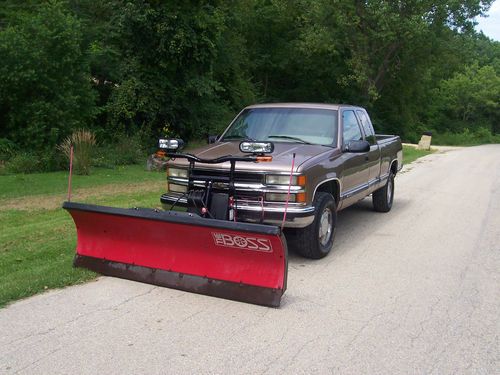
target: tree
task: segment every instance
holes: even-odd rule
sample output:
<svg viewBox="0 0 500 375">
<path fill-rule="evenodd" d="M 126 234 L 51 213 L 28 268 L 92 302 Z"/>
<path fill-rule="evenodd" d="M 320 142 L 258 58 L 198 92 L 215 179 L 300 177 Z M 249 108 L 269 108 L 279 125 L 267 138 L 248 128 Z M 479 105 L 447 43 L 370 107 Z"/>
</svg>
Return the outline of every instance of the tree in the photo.
<svg viewBox="0 0 500 375">
<path fill-rule="evenodd" d="M 500 61 L 497 61 L 497 70 L 491 65 L 479 67 L 477 63 L 466 67 L 464 71 L 455 74 L 452 78 L 442 81 L 439 86 L 433 93 L 434 104 L 433 109 L 432 125 L 436 130 L 456 132 L 461 132 L 467 129 L 474 131 L 481 127 L 500 134 L 500 77 L 499 73 Z"/>
<path fill-rule="evenodd" d="M 96 112 L 88 65 L 81 47 L 81 33 L 79 21 L 67 12 L 60 2 L 49 2 L 38 7 L 35 15 L 24 16 L 17 22 L 0 31 L 0 117 L 0 137 L 8 138 L 23 147 L 40 150 L 52 147 L 59 142 L 75 128 L 91 126 Z"/>
<path fill-rule="evenodd" d="M 227 105 L 221 97 L 227 97 L 222 86 L 216 78 L 214 65 L 217 60 L 225 22 L 224 14 L 211 2 L 195 1 L 174 3 L 142 2 L 126 3 L 118 20 L 120 27 L 117 44 L 121 57 L 117 87 L 113 91 L 108 107 L 111 120 L 116 124 L 125 126 L 125 130 L 134 130 L 140 127 L 153 129 L 154 132 L 160 132 L 166 125 L 175 134 L 188 138 L 199 137 L 213 129 L 217 128 L 223 114 L 227 112 Z M 225 82 L 229 90 L 232 82 Z"/>
</svg>

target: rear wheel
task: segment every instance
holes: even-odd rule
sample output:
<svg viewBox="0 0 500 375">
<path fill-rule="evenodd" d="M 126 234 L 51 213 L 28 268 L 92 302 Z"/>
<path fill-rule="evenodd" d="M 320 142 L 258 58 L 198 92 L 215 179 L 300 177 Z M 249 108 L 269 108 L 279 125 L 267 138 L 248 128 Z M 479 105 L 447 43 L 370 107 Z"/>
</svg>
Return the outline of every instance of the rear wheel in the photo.
<svg viewBox="0 0 500 375">
<path fill-rule="evenodd" d="M 315 217 L 313 223 L 305 228 L 295 230 L 290 237 L 290 247 L 303 256 L 308 258 L 317 259 L 323 258 L 331 251 L 336 231 L 336 226 L 337 216 L 335 200 L 331 194 L 324 192 L 317 192 L 313 205 L 315 206 Z"/>
<path fill-rule="evenodd" d="M 391 210 L 393 202 L 394 194 L 394 178 L 395 176 L 393 172 L 390 172 L 387 182 L 385 186 L 375 191 L 372 195 L 372 200 L 375 211 L 382 212 L 387 212 Z"/>
</svg>

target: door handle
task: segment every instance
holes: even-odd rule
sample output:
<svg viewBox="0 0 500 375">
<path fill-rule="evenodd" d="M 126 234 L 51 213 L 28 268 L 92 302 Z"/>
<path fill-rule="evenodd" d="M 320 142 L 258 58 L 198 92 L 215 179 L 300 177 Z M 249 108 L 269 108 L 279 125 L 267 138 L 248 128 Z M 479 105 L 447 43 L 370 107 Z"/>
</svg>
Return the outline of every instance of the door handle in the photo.
<svg viewBox="0 0 500 375">
<path fill-rule="evenodd" d="M 365 156 L 365 161 L 369 161 L 369 156 Z"/>
</svg>

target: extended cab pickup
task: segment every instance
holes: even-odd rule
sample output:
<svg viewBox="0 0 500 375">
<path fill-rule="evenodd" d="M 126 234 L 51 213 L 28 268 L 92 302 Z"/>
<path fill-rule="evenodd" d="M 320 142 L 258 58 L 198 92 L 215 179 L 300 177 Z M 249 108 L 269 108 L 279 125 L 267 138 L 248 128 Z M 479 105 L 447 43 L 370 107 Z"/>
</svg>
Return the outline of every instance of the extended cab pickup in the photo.
<svg viewBox="0 0 500 375">
<path fill-rule="evenodd" d="M 312 258 L 320 258 L 328 254 L 332 247 L 336 228 L 337 212 L 372 194 L 374 210 L 385 213 L 391 209 L 394 193 L 394 177 L 402 167 L 402 146 L 399 136 L 376 135 L 366 110 L 357 106 L 299 103 L 253 105 L 242 110 L 215 142 L 192 152 L 197 157 L 211 159 L 227 155 L 242 155 L 238 145 L 245 140 L 274 142 L 272 161 L 265 163 L 237 163 L 234 175 L 234 187 L 236 191 L 236 221 L 279 225 L 283 222 L 290 245 L 303 255 Z M 169 191 L 161 196 L 161 202 L 167 210 L 173 205 L 186 206 L 187 174 L 188 162 L 184 159 L 172 159 L 168 166 L 168 179 Z M 213 176 L 229 174 L 230 163 L 219 164 L 197 164 L 192 173 L 199 176 L 199 186 L 204 186 L 204 180 Z M 215 183 L 213 187 L 222 191 L 229 187 L 222 183 Z"/>
</svg>

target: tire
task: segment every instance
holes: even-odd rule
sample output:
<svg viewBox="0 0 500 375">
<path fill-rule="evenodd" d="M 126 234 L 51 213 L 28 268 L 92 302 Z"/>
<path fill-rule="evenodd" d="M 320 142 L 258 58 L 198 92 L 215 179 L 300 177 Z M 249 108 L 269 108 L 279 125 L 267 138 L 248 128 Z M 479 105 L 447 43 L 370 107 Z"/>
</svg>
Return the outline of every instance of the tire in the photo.
<svg viewBox="0 0 500 375">
<path fill-rule="evenodd" d="M 395 176 L 393 172 L 390 172 L 386 185 L 372 193 L 372 198 L 373 206 L 375 211 L 380 212 L 389 212 L 392 207 L 394 196 L 394 178 Z"/>
<path fill-rule="evenodd" d="M 324 192 L 318 192 L 314 200 L 315 216 L 313 223 L 306 227 L 294 231 L 290 238 L 290 247 L 304 257 L 314 259 L 319 259 L 328 255 L 332 248 L 336 231 L 337 213 L 335 200 L 331 194 Z"/>
</svg>

